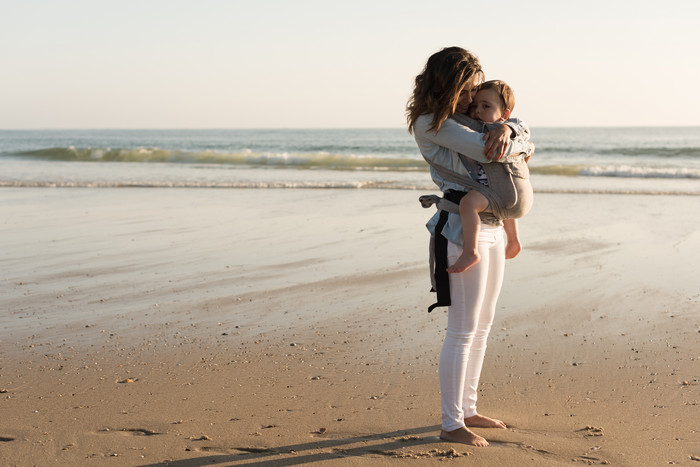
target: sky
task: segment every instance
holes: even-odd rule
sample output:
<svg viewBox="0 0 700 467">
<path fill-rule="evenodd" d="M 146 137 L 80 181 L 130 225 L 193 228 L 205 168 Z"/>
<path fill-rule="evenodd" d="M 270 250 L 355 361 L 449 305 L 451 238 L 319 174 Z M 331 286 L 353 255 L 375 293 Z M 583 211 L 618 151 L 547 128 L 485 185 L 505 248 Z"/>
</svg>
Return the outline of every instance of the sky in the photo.
<svg viewBox="0 0 700 467">
<path fill-rule="evenodd" d="M 405 128 L 405 104 L 412 91 L 413 81 L 430 55 L 443 47 L 458 45 L 478 55 L 488 79 L 504 79 L 514 90 L 517 102 L 513 113 L 533 127 L 700 125 L 700 27 L 700 3 L 696 0 L 618 0 L 575 2 L 557 0 L 503 1 L 325 0 L 100 0 L 78 1 L 46 0 L 0 0 L 0 129 L 177 128 Z"/>
</svg>

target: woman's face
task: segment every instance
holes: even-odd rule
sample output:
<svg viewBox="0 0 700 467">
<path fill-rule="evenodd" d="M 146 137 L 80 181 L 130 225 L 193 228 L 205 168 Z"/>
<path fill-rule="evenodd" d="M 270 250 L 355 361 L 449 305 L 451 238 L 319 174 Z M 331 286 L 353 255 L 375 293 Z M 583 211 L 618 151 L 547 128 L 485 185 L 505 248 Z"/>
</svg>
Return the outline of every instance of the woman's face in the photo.
<svg viewBox="0 0 700 467">
<path fill-rule="evenodd" d="M 461 113 L 466 113 L 471 103 L 475 93 L 474 89 L 478 83 L 480 77 L 474 76 L 464 85 L 461 91 L 458 99 L 456 108 L 456 112 Z"/>
</svg>

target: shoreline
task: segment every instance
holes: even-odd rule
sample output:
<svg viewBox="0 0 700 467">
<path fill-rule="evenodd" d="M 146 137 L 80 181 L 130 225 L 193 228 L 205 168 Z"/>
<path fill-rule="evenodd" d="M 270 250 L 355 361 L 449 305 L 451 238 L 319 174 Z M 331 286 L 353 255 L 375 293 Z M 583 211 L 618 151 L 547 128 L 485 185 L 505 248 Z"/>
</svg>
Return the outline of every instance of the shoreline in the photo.
<svg viewBox="0 0 700 467">
<path fill-rule="evenodd" d="M 328 181 L 325 176 L 316 181 L 303 180 L 291 178 L 287 180 L 262 182 L 252 180 L 233 182 L 164 181 L 67 181 L 55 182 L 23 180 L 0 181 L 0 189 L 143 189 L 234 190 L 377 190 L 386 191 L 435 191 L 428 182 L 424 186 L 416 184 L 416 180 L 375 180 L 371 177 L 366 180 L 346 181 Z M 700 184 L 697 179 L 683 178 L 656 179 L 613 177 L 605 177 L 532 175 L 539 187 L 534 190 L 535 194 L 619 195 L 686 196 L 700 196 Z M 617 188 L 608 188 L 611 183 L 620 186 Z M 422 179 L 427 173 L 416 172 Z"/>
<path fill-rule="evenodd" d="M 423 225 L 432 212 L 419 208 L 416 190 L 112 190 L 48 189 L 0 189 L 7 243 L 3 282 L 9 285 L 0 302 L 7 314 L 0 317 L 0 401 L 5 421 L 0 431 L 2 457 L 8 465 L 206 465 L 293 465 L 316 462 L 358 466 L 421 461 L 427 464 L 460 455 L 473 465 L 559 465 L 571 463 L 626 465 L 694 464 L 699 433 L 697 351 L 700 338 L 699 303 L 694 266 L 700 259 L 699 217 L 694 196 L 663 196 L 539 194 L 532 212 L 520 222 L 525 251 L 507 265 L 504 287 L 489 342 L 480 389 L 480 412 L 506 420 L 509 430 L 473 430 L 490 441 L 490 448 L 475 448 L 440 441 L 437 361 L 446 323 L 443 308 L 428 314 L 427 233 Z"/>
</svg>

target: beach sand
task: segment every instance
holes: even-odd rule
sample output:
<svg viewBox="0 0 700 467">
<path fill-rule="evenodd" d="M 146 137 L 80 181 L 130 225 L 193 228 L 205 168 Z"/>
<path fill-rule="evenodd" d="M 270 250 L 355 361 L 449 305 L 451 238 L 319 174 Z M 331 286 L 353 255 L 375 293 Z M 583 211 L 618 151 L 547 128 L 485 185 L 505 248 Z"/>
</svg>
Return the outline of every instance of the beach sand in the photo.
<svg viewBox="0 0 700 467">
<path fill-rule="evenodd" d="M 446 310 L 425 311 L 434 298 L 428 291 L 426 223 L 431 211 L 420 209 L 417 192 L 393 190 L 74 189 L 0 188 L 0 229 L 3 243 L 0 321 L 0 465 L 304 465 L 430 465 L 445 461 L 476 466 L 568 465 L 700 465 L 700 290 L 697 273 L 700 256 L 698 196 L 537 194 L 533 211 L 520 223 L 524 252 L 509 262 L 480 384 L 479 412 L 506 421 L 508 430 L 474 429 L 491 443 L 486 449 L 441 442 L 437 364 L 446 324 Z"/>
</svg>

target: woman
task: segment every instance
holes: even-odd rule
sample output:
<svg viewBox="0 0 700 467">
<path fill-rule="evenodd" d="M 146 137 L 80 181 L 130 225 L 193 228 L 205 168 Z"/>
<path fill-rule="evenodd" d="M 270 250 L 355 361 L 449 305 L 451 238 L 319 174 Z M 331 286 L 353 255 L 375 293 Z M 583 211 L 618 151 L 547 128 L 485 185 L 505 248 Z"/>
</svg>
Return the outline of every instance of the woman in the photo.
<svg viewBox="0 0 700 467">
<path fill-rule="evenodd" d="M 493 216 L 483 215 L 478 247 L 481 262 L 461 273 L 447 275 L 444 260 L 436 249 L 436 280 L 440 274 L 449 288 L 447 297 L 440 298 L 442 287 L 436 287 L 439 301 L 434 306 L 449 305 L 447 331 L 439 362 L 442 418 L 441 439 L 477 446 L 487 446 L 489 442 L 466 427 L 501 428 L 507 427 L 502 421 L 481 415 L 476 410 L 477 388 L 489 333 L 502 283 L 505 261 L 505 248 L 502 222 Z M 465 113 L 472 99 L 472 91 L 484 78 L 478 59 L 468 51 L 458 47 L 448 47 L 432 55 L 421 73 L 416 77 L 414 91 L 407 105 L 408 130 L 413 134 L 424 158 L 429 162 L 433 179 L 448 199 L 464 192 L 464 185 L 453 179 L 446 179 L 446 172 L 474 178 L 475 170 L 470 170 L 460 154 L 482 163 L 489 163 L 502 157 L 522 153 L 531 154 L 534 148 L 523 136 L 530 133 L 520 121 L 512 121 L 499 125 L 486 134 L 474 132 L 451 118 L 456 112 Z M 437 243 L 441 237 L 446 244 L 446 265 L 452 265 L 461 254 L 461 224 L 458 215 L 439 212 L 427 224 Z"/>
</svg>

